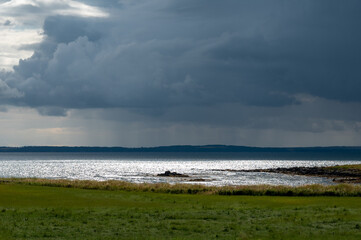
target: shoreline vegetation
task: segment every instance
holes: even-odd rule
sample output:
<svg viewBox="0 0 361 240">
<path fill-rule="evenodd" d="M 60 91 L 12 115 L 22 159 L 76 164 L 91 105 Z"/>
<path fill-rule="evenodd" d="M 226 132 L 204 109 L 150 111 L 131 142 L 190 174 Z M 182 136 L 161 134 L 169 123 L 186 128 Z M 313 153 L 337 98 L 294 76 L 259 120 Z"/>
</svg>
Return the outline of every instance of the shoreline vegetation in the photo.
<svg viewBox="0 0 361 240">
<path fill-rule="evenodd" d="M 223 195 L 266 196 L 327 196 L 350 197 L 361 197 L 361 185 L 349 184 L 342 184 L 325 186 L 316 184 L 314 185 L 307 185 L 294 187 L 290 186 L 256 185 L 224 186 L 209 186 L 194 184 L 179 184 L 157 183 L 133 183 L 113 180 L 109 181 L 77 180 L 65 180 L 61 179 L 57 180 L 49 179 L 27 178 L 11 178 L 7 179 L 3 178 L 0 181 L 0 185 L 23 185 L 34 186 L 55 187 L 94 190 L 119 191 L 160 193 L 173 194 L 202 195 Z"/>
</svg>

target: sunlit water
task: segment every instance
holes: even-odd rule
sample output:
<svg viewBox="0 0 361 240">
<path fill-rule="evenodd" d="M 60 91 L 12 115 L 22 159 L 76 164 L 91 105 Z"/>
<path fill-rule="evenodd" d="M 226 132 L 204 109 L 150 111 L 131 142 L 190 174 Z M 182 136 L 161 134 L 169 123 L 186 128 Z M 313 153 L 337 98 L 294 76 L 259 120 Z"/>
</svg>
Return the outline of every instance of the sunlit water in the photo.
<svg viewBox="0 0 361 240">
<path fill-rule="evenodd" d="M 317 183 L 322 184 L 333 184 L 331 179 L 317 177 L 295 176 L 272 173 L 261 173 L 218 171 L 228 169 L 238 170 L 247 169 L 263 169 L 270 168 L 304 166 L 308 167 L 317 166 L 328 166 L 344 164 L 361 164 L 361 160 L 290 160 L 284 159 L 280 160 L 274 159 L 241 159 L 236 156 L 224 155 L 222 159 L 222 154 L 216 156 L 204 154 L 201 156 L 192 157 L 192 153 L 187 155 L 167 153 L 158 155 L 154 154 L 143 155 L 131 154 L 101 153 L 0 153 L 0 177 L 31 177 L 57 179 L 83 179 L 96 180 L 120 180 L 139 183 L 146 182 L 154 183 L 158 182 L 181 183 L 199 183 L 209 185 L 250 185 L 257 184 L 290 185 L 294 186 L 298 185 L 313 184 Z M 189 175 L 191 178 L 180 178 L 158 177 L 157 174 L 163 173 L 167 170 Z M 194 182 L 189 180 L 191 179 L 202 179 L 207 180 L 204 182 Z"/>
</svg>

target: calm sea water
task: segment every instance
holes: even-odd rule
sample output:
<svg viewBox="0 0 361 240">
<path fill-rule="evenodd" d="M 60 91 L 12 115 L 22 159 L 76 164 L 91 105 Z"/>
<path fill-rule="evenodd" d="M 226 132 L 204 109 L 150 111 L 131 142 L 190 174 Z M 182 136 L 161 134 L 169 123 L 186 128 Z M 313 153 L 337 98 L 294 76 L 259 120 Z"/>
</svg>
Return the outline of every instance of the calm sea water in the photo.
<svg viewBox="0 0 361 240">
<path fill-rule="evenodd" d="M 361 164 L 361 160 L 356 157 L 346 157 L 331 155 L 300 154 L 250 153 L 144 153 L 20 153 L 0 153 L 0 177 L 31 177 L 55 179 L 73 179 L 108 180 L 121 180 L 140 183 L 145 182 L 194 183 L 199 183 L 209 185 L 244 185 L 259 184 L 290 185 L 294 186 L 317 183 L 322 184 L 333 184 L 331 180 L 326 178 L 298 176 L 294 176 L 272 173 L 253 173 L 221 171 L 227 169 L 239 170 L 244 169 L 258 169 L 301 166 L 328 166 L 344 164 Z M 157 177 L 157 173 L 163 173 L 167 170 L 189 175 L 191 178 L 173 178 Z M 188 181 L 192 179 L 205 179 L 205 182 L 198 182 Z"/>
</svg>

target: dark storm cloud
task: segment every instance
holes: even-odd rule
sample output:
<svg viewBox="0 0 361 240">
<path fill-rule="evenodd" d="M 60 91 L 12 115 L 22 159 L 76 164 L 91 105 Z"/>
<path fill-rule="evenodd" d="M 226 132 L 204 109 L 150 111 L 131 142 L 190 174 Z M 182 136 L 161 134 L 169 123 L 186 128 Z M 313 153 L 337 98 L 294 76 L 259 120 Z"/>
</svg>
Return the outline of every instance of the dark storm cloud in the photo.
<svg viewBox="0 0 361 240">
<path fill-rule="evenodd" d="M 63 43 L 67 44 L 74 41 L 78 38 L 82 36 L 86 36 L 91 42 L 96 42 L 94 41 L 101 39 L 101 35 L 96 28 L 100 28 L 102 26 L 98 23 L 92 23 L 91 20 L 83 18 L 65 17 L 48 17 L 45 21 L 43 28 L 44 34 L 52 40 L 53 40 L 58 44 Z"/>
<path fill-rule="evenodd" d="M 303 94 L 339 102 L 361 102 L 361 33 L 358 29 L 361 23 L 360 1 L 255 1 L 231 0 L 227 1 L 191 0 L 180 1 L 157 0 L 153 1 L 110 1 L 100 7 L 110 7 L 111 17 L 104 19 L 82 18 L 63 16 L 48 17 L 44 24 L 44 39 L 31 58 L 20 61 L 18 66 L 0 82 L 0 95 L 7 103 L 38 108 L 41 114 L 64 115 L 66 108 L 126 108 L 139 109 L 143 112 L 165 111 L 178 106 L 198 108 L 225 105 L 257 106 L 271 109 L 303 104 L 297 96 Z M 99 5 L 100 1 L 82 1 Z M 235 113 L 240 108 L 234 108 Z"/>
</svg>

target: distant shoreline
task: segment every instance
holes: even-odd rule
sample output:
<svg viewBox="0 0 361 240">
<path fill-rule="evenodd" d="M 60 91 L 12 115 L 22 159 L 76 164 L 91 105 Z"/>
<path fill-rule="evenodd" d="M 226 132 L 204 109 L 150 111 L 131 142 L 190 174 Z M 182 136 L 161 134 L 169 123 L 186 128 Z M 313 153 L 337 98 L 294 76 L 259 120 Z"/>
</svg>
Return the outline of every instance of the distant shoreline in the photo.
<svg viewBox="0 0 361 240">
<path fill-rule="evenodd" d="M 12 147 L 0 146 L 0 152 L 141 152 L 212 152 L 222 152 L 257 153 L 334 153 L 357 154 L 361 155 L 361 146 L 341 146 L 319 147 L 251 147 L 245 146 L 223 145 L 204 145 L 200 146 L 186 145 L 176 145 L 172 146 L 144 147 L 131 148 L 125 147 L 103 147 L 81 146 L 32 146 Z"/>
</svg>

